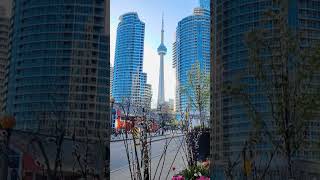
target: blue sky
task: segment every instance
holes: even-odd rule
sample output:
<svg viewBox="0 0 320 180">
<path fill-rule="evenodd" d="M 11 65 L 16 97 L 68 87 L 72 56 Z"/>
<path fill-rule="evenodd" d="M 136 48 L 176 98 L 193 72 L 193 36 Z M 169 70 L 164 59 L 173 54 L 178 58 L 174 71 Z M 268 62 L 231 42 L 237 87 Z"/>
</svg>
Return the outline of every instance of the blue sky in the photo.
<svg viewBox="0 0 320 180">
<path fill-rule="evenodd" d="M 164 18 L 165 36 L 164 40 L 168 51 L 164 61 L 165 65 L 164 67 L 165 75 L 165 95 L 166 101 L 175 97 L 175 71 L 172 67 L 172 45 L 175 39 L 175 32 L 178 22 L 184 18 L 192 14 L 194 8 L 199 6 L 198 0 L 111 0 L 110 5 L 110 36 L 110 48 L 111 52 L 110 60 L 112 67 L 114 63 L 114 57 L 116 37 L 116 31 L 119 21 L 119 17 L 123 14 L 129 12 L 137 12 L 140 18 L 145 24 L 145 33 L 144 56 L 144 70 L 147 74 L 147 80 L 152 86 L 153 95 L 152 100 L 152 107 L 156 107 L 158 92 L 159 64 L 160 58 L 157 53 L 157 49 L 160 44 L 161 28 L 161 23 L 162 13 L 164 13 Z"/>
</svg>

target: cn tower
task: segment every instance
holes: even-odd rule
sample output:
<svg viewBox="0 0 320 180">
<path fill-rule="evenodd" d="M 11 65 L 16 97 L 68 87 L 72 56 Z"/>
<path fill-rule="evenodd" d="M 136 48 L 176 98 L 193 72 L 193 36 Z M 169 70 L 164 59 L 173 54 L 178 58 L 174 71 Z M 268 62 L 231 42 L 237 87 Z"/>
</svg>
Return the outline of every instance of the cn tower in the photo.
<svg viewBox="0 0 320 180">
<path fill-rule="evenodd" d="M 165 101 L 164 84 L 164 56 L 166 55 L 167 51 L 167 49 L 164 44 L 164 25 L 163 14 L 162 16 L 162 22 L 161 39 L 161 43 L 157 50 L 160 57 L 160 62 L 159 79 L 158 96 L 158 107 L 164 103 Z"/>
</svg>

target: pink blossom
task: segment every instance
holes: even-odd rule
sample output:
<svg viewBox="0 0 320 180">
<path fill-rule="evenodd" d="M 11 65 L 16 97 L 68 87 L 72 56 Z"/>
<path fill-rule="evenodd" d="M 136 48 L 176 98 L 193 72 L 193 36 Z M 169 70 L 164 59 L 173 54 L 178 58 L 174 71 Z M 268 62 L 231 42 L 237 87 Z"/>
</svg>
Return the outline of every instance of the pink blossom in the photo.
<svg viewBox="0 0 320 180">
<path fill-rule="evenodd" d="M 205 176 L 201 176 L 196 180 L 210 180 L 210 178 Z"/>
<path fill-rule="evenodd" d="M 210 161 L 205 161 L 201 163 L 203 164 L 202 165 L 206 168 L 208 168 L 210 164 Z"/>
</svg>

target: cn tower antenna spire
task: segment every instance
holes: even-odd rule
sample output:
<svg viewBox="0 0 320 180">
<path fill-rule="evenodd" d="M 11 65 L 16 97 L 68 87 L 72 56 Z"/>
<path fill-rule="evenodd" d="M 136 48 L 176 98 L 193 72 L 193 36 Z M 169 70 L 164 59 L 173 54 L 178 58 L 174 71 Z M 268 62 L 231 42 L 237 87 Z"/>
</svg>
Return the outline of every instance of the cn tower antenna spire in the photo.
<svg viewBox="0 0 320 180">
<path fill-rule="evenodd" d="M 162 13 L 162 24 L 161 37 L 161 43 L 164 43 L 164 13 Z"/>
<path fill-rule="evenodd" d="M 164 13 L 162 13 L 162 29 L 164 29 Z"/>
</svg>

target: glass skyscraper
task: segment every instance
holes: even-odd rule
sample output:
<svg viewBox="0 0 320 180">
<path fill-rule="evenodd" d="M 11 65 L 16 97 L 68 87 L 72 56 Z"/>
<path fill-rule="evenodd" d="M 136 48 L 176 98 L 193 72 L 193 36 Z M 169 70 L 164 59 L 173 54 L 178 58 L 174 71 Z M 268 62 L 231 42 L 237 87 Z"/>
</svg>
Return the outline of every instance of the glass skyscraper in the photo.
<svg viewBox="0 0 320 180">
<path fill-rule="evenodd" d="M 147 74 L 143 72 L 143 64 L 144 42 L 145 24 L 139 18 L 137 13 L 133 12 L 128 13 L 124 14 L 120 17 L 120 21 L 118 25 L 117 32 L 115 53 L 112 94 L 114 98 L 116 103 L 120 103 L 124 101 L 130 100 L 130 101 L 140 105 L 144 102 L 144 98 L 145 90 L 147 79 Z"/>
<path fill-rule="evenodd" d="M 106 9 L 105 0 L 38 0 L 28 1 L 14 0 L 9 62 L 7 80 L 6 102 L 5 107 L 6 111 L 15 117 L 17 122 L 16 129 L 54 134 L 56 127 L 65 127 L 67 136 L 96 138 L 101 137 L 106 137 L 107 129 L 109 125 L 108 116 L 109 97 L 108 93 L 109 67 L 108 38 L 105 31 L 105 21 Z"/>
<path fill-rule="evenodd" d="M 151 109 L 152 93 L 152 88 L 151 84 L 146 84 L 144 93 L 144 97 L 143 102 L 145 107 Z"/>
<path fill-rule="evenodd" d="M 112 89 L 113 85 L 111 84 L 113 84 L 113 80 L 114 68 L 110 66 L 110 96 L 113 97 L 112 94 Z"/>
<path fill-rule="evenodd" d="M 200 6 L 201 7 L 209 11 L 210 11 L 210 0 L 199 0 Z"/>
<path fill-rule="evenodd" d="M 5 14 L 5 16 L 10 17 L 11 15 L 11 10 L 12 0 L 1 0 L 0 3 L 0 5 L 2 8 L 0 12 L 1 14 Z"/>
<path fill-rule="evenodd" d="M 247 47 L 245 43 L 245 34 L 255 28 L 272 28 L 272 23 L 263 18 L 263 14 L 270 8 L 274 8 L 271 0 L 263 1 L 256 0 L 248 1 L 237 0 L 233 1 L 223 1 L 213 0 L 211 10 L 213 17 L 211 22 L 212 26 L 212 57 L 211 76 L 213 83 L 211 85 L 211 129 L 211 149 L 212 161 L 215 162 L 216 167 L 226 167 L 228 160 L 235 160 L 242 151 L 245 143 L 252 131 L 252 122 L 248 116 L 245 104 L 230 95 L 223 93 L 224 84 L 234 80 L 239 74 L 248 73 L 247 65 L 249 56 Z M 302 1 L 294 0 L 288 2 L 289 6 L 288 11 L 288 21 L 289 25 L 292 29 L 305 34 L 301 42 L 305 43 L 300 46 L 309 45 L 320 41 L 320 1 Z M 240 82 L 248 83 L 250 87 L 247 91 L 253 94 L 257 93 L 254 98 L 253 102 L 256 108 L 263 107 L 267 101 L 259 93 L 255 87 L 258 86 L 252 77 L 245 75 Z M 305 160 L 315 158 L 319 160 L 319 151 L 312 151 L 305 149 L 301 157 Z M 319 138 L 319 127 L 320 123 L 318 118 L 318 121 L 311 122 L 313 127 L 309 129 L 311 134 L 313 134 L 315 138 Z M 260 155 L 265 154 L 270 147 L 270 144 L 259 144 Z M 271 114 L 263 113 L 264 120 L 270 119 Z M 214 172 L 218 179 L 225 179 L 219 176 L 219 173 Z M 220 168 L 220 175 L 224 175 L 224 170 Z M 260 108 L 261 112 L 267 111 L 264 108 Z"/>
<path fill-rule="evenodd" d="M 9 42 L 9 15 L 6 8 L 5 7 L 0 5 L 0 110 L 2 110 L 3 101 L 5 86 L 5 78 L 6 66 L 8 62 Z"/>
<path fill-rule="evenodd" d="M 182 88 L 187 86 L 188 82 L 188 73 L 191 69 L 192 65 L 198 61 L 200 64 L 201 71 L 208 73 L 210 72 L 210 14 L 208 10 L 200 7 L 194 9 L 193 15 L 187 17 L 179 21 L 176 31 L 176 40 L 173 45 L 173 66 L 176 71 L 176 112 L 184 112 L 188 106 L 189 103 L 188 96 L 181 91 Z"/>
</svg>

